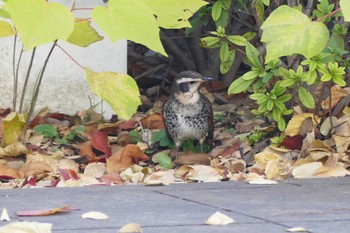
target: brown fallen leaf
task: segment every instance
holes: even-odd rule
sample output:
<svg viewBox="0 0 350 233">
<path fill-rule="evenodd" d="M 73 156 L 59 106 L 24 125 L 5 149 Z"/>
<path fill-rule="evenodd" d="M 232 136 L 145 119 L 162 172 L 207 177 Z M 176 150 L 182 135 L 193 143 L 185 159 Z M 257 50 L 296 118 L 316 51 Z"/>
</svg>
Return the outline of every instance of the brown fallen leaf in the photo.
<svg viewBox="0 0 350 233">
<path fill-rule="evenodd" d="M 201 153 L 187 153 L 189 154 L 184 154 L 178 155 L 174 163 L 180 165 L 190 165 L 199 164 L 206 165 L 210 165 L 210 163 L 209 154 Z"/>
<path fill-rule="evenodd" d="M 314 125 L 315 127 L 317 124 L 317 122 L 315 120 L 319 121 L 319 117 L 315 116 L 311 113 L 302 113 L 300 114 L 295 114 L 292 118 L 288 123 L 286 128 L 285 131 L 284 131 L 287 136 L 291 136 L 299 135 L 300 133 L 300 128 L 305 119 L 311 117 Z"/>
<path fill-rule="evenodd" d="M 144 179 L 144 184 L 149 185 L 168 185 L 175 182 L 174 171 L 175 170 L 169 170 L 165 171 L 159 171 L 151 174 Z"/>
<path fill-rule="evenodd" d="M 96 155 L 93 151 L 91 144 L 88 142 L 83 143 L 79 144 L 79 154 L 82 156 L 86 156 L 86 158 L 90 161 L 95 161 L 97 160 L 97 156 Z"/>
<path fill-rule="evenodd" d="M 111 150 L 110 145 L 108 140 L 108 136 L 106 132 L 101 131 L 97 131 L 92 134 L 90 141 L 92 147 L 102 152 L 108 156 L 112 155 L 111 154 Z"/>
<path fill-rule="evenodd" d="M 111 185 L 109 184 L 113 184 L 120 185 L 125 183 L 122 177 L 117 173 L 109 173 L 111 174 L 106 174 L 99 178 L 101 181 L 102 182 Z"/>
<path fill-rule="evenodd" d="M 24 217 L 25 216 L 31 217 L 32 216 L 45 216 L 55 214 L 60 212 L 64 212 L 80 210 L 80 209 L 75 208 L 71 208 L 71 206 L 69 205 L 67 205 L 62 207 L 49 209 L 37 210 L 32 210 L 18 211 L 14 213 L 18 216 Z"/>
<path fill-rule="evenodd" d="M 164 124 L 162 116 L 160 113 L 155 113 L 153 114 L 149 114 L 142 118 L 140 121 L 143 128 L 153 130 L 160 129 L 164 128 Z"/>
<path fill-rule="evenodd" d="M 1 161 L 0 164 L 0 177 L 4 179 L 10 179 L 19 178 L 23 178 L 24 176 L 23 172 L 17 170 L 13 168 L 8 166 L 5 162 L 6 161 Z"/>
<path fill-rule="evenodd" d="M 222 180 L 223 178 L 219 171 L 216 169 L 210 166 L 202 165 L 183 165 L 175 171 L 175 176 L 182 179 L 187 180 L 194 180 L 204 182 L 218 182 Z"/>
<path fill-rule="evenodd" d="M 130 144 L 112 154 L 108 159 L 107 157 L 107 172 L 110 173 L 119 172 L 124 169 L 129 167 L 132 165 L 137 164 L 141 161 L 145 161 L 149 160 L 149 157 L 141 151 L 141 149 L 136 145 Z"/>
<path fill-rule="evenodd" d="M 57 166 L 53 160 L 48 158 L 48 156 L 37 153 L 33 154 L 28 154 L 26 157 L 27 159 L 25 164 L 20 168 L 19 167 L 19 171 L 23 172 L 24 176 L 26 177 L 33 176 L 46 173 L 49 173 L 57 170 Z"/>
</svg>

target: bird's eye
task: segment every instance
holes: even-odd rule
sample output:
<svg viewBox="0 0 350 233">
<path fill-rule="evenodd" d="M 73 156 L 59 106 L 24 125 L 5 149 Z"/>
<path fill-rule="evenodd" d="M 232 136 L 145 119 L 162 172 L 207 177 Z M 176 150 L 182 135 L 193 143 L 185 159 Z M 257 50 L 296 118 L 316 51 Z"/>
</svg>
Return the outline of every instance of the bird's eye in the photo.
<svg viewBox="0 0 350 233">
<path fill-rule="evenodd" d="M 195 84 L 197 82 L 194 81 L 192 81 L 188 83 L 192 84 Z"/>
</svg>

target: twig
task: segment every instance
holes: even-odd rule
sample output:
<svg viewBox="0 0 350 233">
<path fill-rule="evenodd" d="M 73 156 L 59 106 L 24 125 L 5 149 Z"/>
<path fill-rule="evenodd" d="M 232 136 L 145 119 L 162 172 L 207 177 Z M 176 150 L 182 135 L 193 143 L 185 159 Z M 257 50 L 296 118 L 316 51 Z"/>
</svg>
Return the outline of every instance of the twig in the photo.
<svg viewBox="0 0 350 233">
<path fill-rule="evenodd" d="M 32 51 L 32 53 L 29 65 L 28 64 L 27 74 L 26 72 L 25 82 L 24 82 L 22 90 L 21 95 L 20 103 L 19 112 L 22 112 L 23 105 L 24 103 L 24 99 L 27 87 L 30 74 L 32 68 L 35 55 L 36 49 L 36 47 L 34 47 Z"/>
<path fill-rule="evenodd" d="M 169 65 L 167 64 L 161 64 L 157 66 L 148 70 L 134 78 L 135 80 L 139 80 L 141 78 L 145 76 L 153 73 Z"/>
<path fill-rule="evenodd" d="M 325 19 L 334 15 L 340 11 L 342 9 L 340 8 L 337 9 L 330 13 L 325 15 L 322 17 L 314 21 L 316 22 L 320 22 Z"/>
<path fill-rule="evenodd" d="M 39 74 L 36 84 L 33 91 L 32 99 L 30 104 L 30 108 L 28 113 L 26 125 L 28 125 L 29 120 L 31 116 L 33 113 L 34 109 L 37 99 L 41 84 L 46 68 L 48 62 L 51 56 L 53 51 L 57 44 L 57 41 L 59 40 L 55 40 L 50 50 L 42 68 L 40 73 Z"/>
<path fill-rule="evenodd" d="M 13 85 L 13 110 L 16 111 L 17 99 L 17 94 L 18 76 L 16 74 L 16 55 L 17 39 L 17 35 L 15 35 L 14 38 L 13 56 L 13 79 L 14 77 L 13 82 L 14 80 Z"/>
<path fill-rule="evenodd" d="M 85 70 L 83 66 L 75 59 L 64 49 L 58 44 L 56 42 L 56 46 L 62 50 L 74 63 L 84 70 Z"/>
</svg>

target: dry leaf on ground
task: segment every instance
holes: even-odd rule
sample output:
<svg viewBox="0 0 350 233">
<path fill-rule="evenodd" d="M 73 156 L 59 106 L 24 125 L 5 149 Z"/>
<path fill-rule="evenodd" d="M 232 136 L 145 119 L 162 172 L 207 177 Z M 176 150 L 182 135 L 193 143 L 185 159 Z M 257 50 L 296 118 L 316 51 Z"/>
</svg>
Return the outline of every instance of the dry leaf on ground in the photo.
<svg viewBox="0 0 350 233">
<path fill-rule="evenodd" d="M 28 222 L 13 222 L 1 227 L 0 228 L 0 233 L 8 233 L 13 232 L 11 233 L 20 232 L 26 232 L 45 233 L 51 233 L 52 225 L 51 223 Z"/>
<path fill-rule="evenodd" d="M 95 211 L 89 211 L 91 212 L 87 212 L 81 215 L 83 216 L 80 216 L 84 219 L 88 219 L 101 220 L 105 220 L 109 218 L 107 215 L 101 212 Z"/>
<path fill-rule="evenodd" d="M 131 166 L 131 165 L 138 164 L 140 160 L 141 161 L 145 161 L 149 160 L 149 157 L 141 151 L 141 149 L 136 145 L 130 144 L 112 154 L 107 160 L 107 169 L 108 173 L 120 172 L 122 170 Z"/>
<path fill-rule="evenodd" d="M 143 232 L 143 231 L 140 225 L 136 223 L 129 223 L 125 225 L 117 232 L 122 233 L 139 233 Z"/>
<path fill-rule="evenodd" d="M 3 208 L 2 213 L 1 211 L 0 221 L 10 221 L 10 216 L 9 218 L 8 212 L 6 208 Z"/>
<path fill-rule="evenodd" d="M 217 211 L 206 220 L 205 224 L 210 225 L 225 225 L 235 223 L 235 220 Z"/>
<path fill-rule="evenodd" d="M 62 207 L 49 209 L 39 210 L 33 210 L 17 211 L 15 214 L 18 216 L 23 216 L 21 217 L 28 216 L 45 216 L 55 214 L 60 212 L 64 212 L 71 211 L 79 210 L 80 209 L 71 208 L 71 206 L 69 205 L 67 205 Z"/>
</svg>

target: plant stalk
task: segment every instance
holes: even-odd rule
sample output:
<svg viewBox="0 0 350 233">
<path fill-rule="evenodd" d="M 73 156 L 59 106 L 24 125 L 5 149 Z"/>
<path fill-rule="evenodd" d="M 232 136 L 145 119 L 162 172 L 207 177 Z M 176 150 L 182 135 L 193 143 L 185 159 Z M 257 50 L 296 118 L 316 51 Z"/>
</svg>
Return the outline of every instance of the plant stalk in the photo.
<svg viewBox="0 0 350 233">
<path fill-rule="evenodd" d="M 36 47 L 34 47 L 32 51 L 31 60 L 30 58 L 30 63 L 29 63 L 26 75 L 22 90 L 21 95 L 20 103 L 19 112 L 22 112 L 23 109 L 24 99 L 27 87 L 29 78 L 33 64 L 34 59 L 36 50 Z"/>
</svg>

